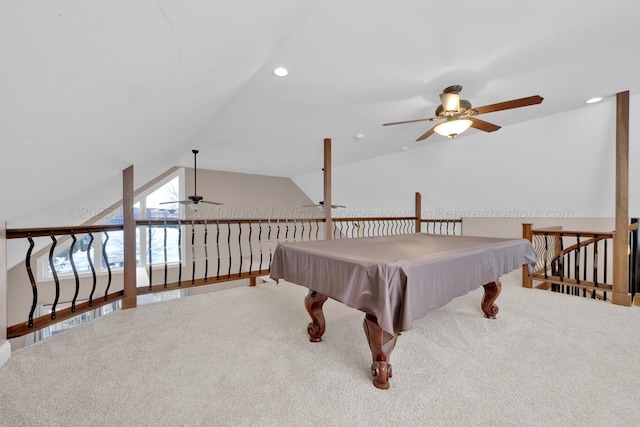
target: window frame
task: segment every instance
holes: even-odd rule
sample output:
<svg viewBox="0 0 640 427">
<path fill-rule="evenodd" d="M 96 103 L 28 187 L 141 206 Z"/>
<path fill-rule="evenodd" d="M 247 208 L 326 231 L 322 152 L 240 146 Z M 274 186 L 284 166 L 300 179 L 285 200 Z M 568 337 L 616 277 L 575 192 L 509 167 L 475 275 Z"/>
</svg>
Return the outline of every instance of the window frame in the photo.
<svg viewBox="0 0 640 427">
<path fill-rule="evenodd" d="M 147 197 L 165 185 L 178 178 L 178 200 L 183 200 L 185 192 L 185 169 L 181 167 L 164 177 L 156 183 L 135 195 L 134 200 L 134 206 L 138 205 L 139 219 L 157 219 L 155 218 L 146 218 L 147 211 L 146 206 Z M 92 259 L 96 276 L 103 276 L 109 273 L 107 267 L 103 267 L 103 249 L 104 233 L 96 230 L 93 234 L 94 238 L 93 244 Z M 148 268 L 147 257 L 146 244 L 148 235 L 146 226 L 136 227 L 136 234 L 137 266 Z M 49 282 L 54 280 L 53 273 L 49 267 L 49 251 L 38 258 L 36 266 L 38 280 L 42 282 Z M 92 218 L 88 223 L 94 222 L 99 227 L 98 221 L 105 218 L 115 218 L 122 214 L 122 204 L 121 202 L 107 210 L 103 210 Z M 56 272 L 60 281 L 74 277 L 73 271 Z M 71 239 L 66 239 L 57 247 L 57 254 L 71 246 Z M 185 238 L 183 233 L 180 247 L 182 252 L 179 256 L 184 265 Z M 90 270 L 82 270 L 77 272 L 79 278 L 89 277 L 93 274 Z M 178 218 L 184 218 L 184 205 L 179 204 L 177 208 Z M 110 267 L 111 273 L 123 272 L 123 266 L 115 267 Z M 179 265 L 178 261 L 168 262 L 169 267 Z M 175 220 L 174 217 L 167 220 Z"/>
</svg>

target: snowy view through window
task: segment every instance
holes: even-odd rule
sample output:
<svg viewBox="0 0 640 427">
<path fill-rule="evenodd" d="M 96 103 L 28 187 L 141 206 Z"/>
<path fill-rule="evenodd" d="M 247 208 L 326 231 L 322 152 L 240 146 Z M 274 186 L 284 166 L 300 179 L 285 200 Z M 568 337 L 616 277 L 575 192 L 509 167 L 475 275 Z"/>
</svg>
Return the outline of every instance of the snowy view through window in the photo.
<svg viewBox="0 0 640 427">
<path fill-rule="evenodd" d="M 78 273 L 87 272 L 91 270 L 89 259 L 97 270 L 107 268 L 107 263 L 101 255 L 100 260 L 96 259 L 96 248 L 101 248 L 106 239 L 105 251 L 110 269 L 123 267 L 124 258 L 123 247 L 123 231 L 110 231 L 107 238 L 104 232 L 94 232 L 93 237 L 93 243 L 88 235 L 81 236 L 76 242 L 73 252 L 73 262 Z M 134 204 L 134 219 L 159 219 L 174 220 L 179 218 L 180 204 L 160 204 L 169 201 L 180 200 L 180 178 L 177 176 Z M 137 265 L 148 265 L 165 264 L 165 226 L 158 227 L 138 227 L 136 237 Z M 169 224 L 166 229 L 167 263 L 174 263 L 179 262 L 178 243 L 179 233 L 178 226 Z M 52 260 L 56 273 L 60 275 L 73 273 L 70 255 L 71 240 L 65 244 L 65 248 L 57 252 Z M 107 223 L 112 224 L 123 224 L 123 218 L 121 207 Z M 48 277 L 52 274 L 50 265 L 46 259 Z M 147 242 L 151 241 L 150 251 Z"/>
</svg>

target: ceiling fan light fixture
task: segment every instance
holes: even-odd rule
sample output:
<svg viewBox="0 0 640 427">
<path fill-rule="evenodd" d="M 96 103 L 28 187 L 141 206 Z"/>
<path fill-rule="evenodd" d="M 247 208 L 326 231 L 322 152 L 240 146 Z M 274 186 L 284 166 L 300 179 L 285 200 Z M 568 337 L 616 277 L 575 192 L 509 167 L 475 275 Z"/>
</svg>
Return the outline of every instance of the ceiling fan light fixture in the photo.
<svg viewBox="0 0 640 427">
<path fill-rule="evenodd" d="M 456 113 L 460 111 L 460 96 L 456 93 L 442 93 L 440 97 L 444 113 Z"/>
<path fill-rule="evenodd" d="M 195 203 L 191 203 L 190 205 L 189 203 L 189 207 L 195 212 L 197 212 L 199 209 L 199 204 Z"/>
<path fill-rule="evenodd" d="M 439 134 L 446 137 L 453 138 L 457 136 L 467 130 L 471 125 L 472 121 L 468 119 L 456 119 L 454 120 L 448 120 L 438 125 L 434 128 L 434 131 Z"/>
</svg>

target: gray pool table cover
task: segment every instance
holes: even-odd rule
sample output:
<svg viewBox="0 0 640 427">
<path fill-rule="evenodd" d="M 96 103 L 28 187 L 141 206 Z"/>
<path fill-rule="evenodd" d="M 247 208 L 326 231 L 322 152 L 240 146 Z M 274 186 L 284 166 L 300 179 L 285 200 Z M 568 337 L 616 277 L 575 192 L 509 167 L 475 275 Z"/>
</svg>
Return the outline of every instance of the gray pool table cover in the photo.
<svg viewBox="0 0 640 427">
<path fill-rule="evenodd" d="M 416 234 L 284 243 L 279 243 L 274 252 L 271 266 L 270 277 L 275 280 L 282 280 L 301 285 L 376 317 L 380 327 L 392 335 L 412 329 L 413 321 L 424 316 L 428 311 L 444 305 L 453 299 L 481 286 L 498 280 L 501 276 L 525 265 L 533 266 L 536 262 L 536 254 L 530 242 L 525 239 L 510 239 L 464 236 Z"/>
</svg>

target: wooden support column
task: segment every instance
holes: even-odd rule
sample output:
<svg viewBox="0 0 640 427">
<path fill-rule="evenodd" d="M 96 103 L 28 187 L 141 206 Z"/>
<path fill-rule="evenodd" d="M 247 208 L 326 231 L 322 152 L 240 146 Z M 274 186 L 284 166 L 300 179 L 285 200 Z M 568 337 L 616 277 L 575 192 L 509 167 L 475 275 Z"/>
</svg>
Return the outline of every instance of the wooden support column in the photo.
<svg viewBox="0 0 640 427">
<path fill-rule="evenodd" d="M 616 100 L 616 198 L 615 221 L 615 230 L 613 254 L 613 295 L 612 302 L 615 304 L 629 306 L 633 303 L 629 291 L 629 262 L 628 251 L 629 239 L 628 235 L 629 221 L 629 205 L 628 200 L 629 180 L 628 176 L 629 162 L 629 91 L 617 93 Z"/>
<path fill-rule="evenodd" d="M 532 279 L 530 275 L 529 276 L 528 266 L 524 265 L 522 268 L 522 286 L 526 288 L 532 288 Z M 530 242 L 533 242 L 532 227 L 532 223 L 522 223 L 522 237 Z"/>
<path fill-rule="evenodd" d="M 327 240 L 331 239 L 333 230 L 331 212 L 332 212 L 331 189 L 331 138 L 324 138 L 324 166 L 323 170 L 324 176 L 324 197 L 323 199 L 325 216 L 326 236 Z"/>
<path fill-rule="evenodd" d="M 421 221 L 422 217 L 421 215 L 422 211 L 421 204 L 421 196 L 420 192 L 416 192 L 415 195 L 415 210 L 416 222 L 415 229 L 416 233 L 421 233 Z"/>
<path fill-rule="evenodd" d="M 7 339 L 7 319 L 8 293 L 6 280 L 7 276 L 6 253 L 6 224 L 4 221 L 0 221 L 0 294 L 3 298 L 0 298 L 0 367 L 9 360 L 11 353 L 11 345 Z"/>
<path fill-rule="evenodd" d="M 123 270 L 124 288 L 124 296 L 122 305 L 122 309 L 133 308 L 137 306 L 136 262 L 136 225 L 134 217 L 134 175 L 133 166 L 130 166 L 123 171 L 123 232 L 124 266 Z"/>
</svg>

